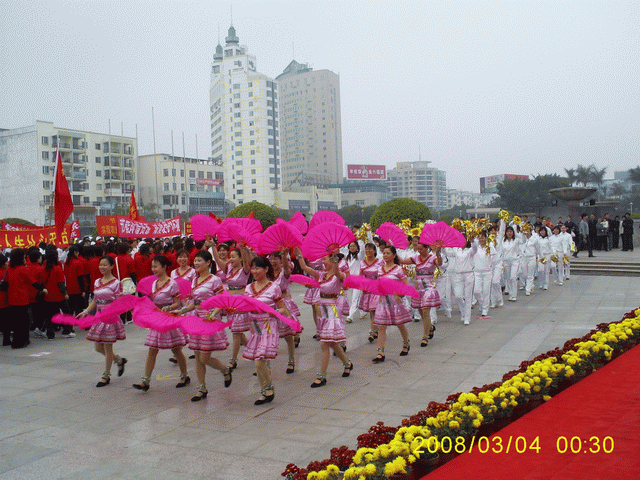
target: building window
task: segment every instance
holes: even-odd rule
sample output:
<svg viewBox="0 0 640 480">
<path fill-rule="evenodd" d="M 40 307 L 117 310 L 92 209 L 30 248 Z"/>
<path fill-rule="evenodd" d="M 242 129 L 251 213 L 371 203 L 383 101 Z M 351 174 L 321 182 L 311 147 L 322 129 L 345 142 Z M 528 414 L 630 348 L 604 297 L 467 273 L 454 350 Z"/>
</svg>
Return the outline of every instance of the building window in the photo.
<svg viewBox="0 0 640 480">
<path fill-rule="evenodd" d="M 42 144 L 44 145 L 48 145 L 48 137 L 46 136 L 42 136 Z"/>
<path fill-rule="evenodd" d="M 180 176 L 184 178 L 184 172 L 185 174 L 184 170 L 180 170 Z"/>
<path fill-rule="evenodd" d="M 49 175 L 50 173 L 50 167 L 48 166 L 43 166 L 42 169 L 44 175 Z"/>
<path fill-rule="evenodd" d="M 238 191 L 237 189 L 237 194 L 242 195 L 243 193 L 243 189 L 239 189 Z"/>
<path fill-rule="evenodd" d="M 96 143 L 95 145 L 95 149 L 97 150 L 101 150 L 101 145 L 100 143 Z"/>
<path fill-rule="evenodd" d="M 176 169 L 172 169 L 172 176 L 175 177 L 176 175 Z"/>
<path fill-rule="evenodd" d="M 213 172 L 207 172 L 207 179 L 212 179 L 213 177 Z"/>
<path fill-rule="evenodd" d="M 100 164 L 101 162 L 101 157 L 95 157 L 95 162 L 96 164 Z"/>
<path fill-rule="evenodd" d="M 169 170 L 167 169 L 163 169 L 163 175 L 164 177 L 168 177 L 169 175 Z"/>
<path fill-rule="evenodd" d="M 164 185 L 164 189 L 165 191 L 169 191 L 169 183 L 165 183 Z"/>
<path fill-rule="evenodd" d="M 252 81 L 251 81 L 249 82 L 248 83 L 248 87 L 252 87 Z"/>
<path fill-rule="evenodd" d="M 102 184 L 96 184 L 96 190 L 100 191 L 101 189 L 102 191 Z"/>
<path fill-rule="evenodd" d="M 252 194 L 256 194 L 257 193 L 257 189 L 252 189 Z"/>
<path fill-rule="evenodd" d="M 196 174 L 195 175 L 195 170 L 190 170 L 189 173 L 189 177 L 191 178 L 195 178 Z"/>
<path fill-rule="evenodd" d="M 49 189 L 51 188 L 51 181 L 43 181 L 43 188 L 48 190 Z"/>
<path fill-rule="evenodd" d="M 102 171 L 98 170 L 95 171 L 96 177 L 101 177 L 102 175 Z"/>
<path fill-rule="evenodd" d="M 49 158 L 49 152 L 47 151 L 42 151 L 42 159 L 44 160 L 48 160 Z"/>
</svg>

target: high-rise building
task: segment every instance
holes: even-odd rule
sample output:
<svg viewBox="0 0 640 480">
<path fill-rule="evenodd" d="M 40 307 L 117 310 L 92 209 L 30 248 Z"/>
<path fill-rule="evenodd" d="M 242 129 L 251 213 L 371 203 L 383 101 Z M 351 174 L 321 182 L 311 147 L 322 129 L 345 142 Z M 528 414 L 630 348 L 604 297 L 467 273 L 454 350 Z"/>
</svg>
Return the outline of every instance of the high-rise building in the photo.
<svg viewBox="0 0 640 480">
<path fill-rule="evenodd" d="M 52 122 L 36 121 L 35 125 L 13 129 L 0 129 L 0 163 L 4 167 L 0 184 L 0 209 L 3 217 L 16 217 L 41 225 L 50 223 L 53 200 L 54 176 L 56 164 L 56 148 L 58 144 L 65 173 L 74 205 L 73 219 L 80 219 L 81 234 L 90 234 L 95 223 L 95 215 L 109 215 L 117 207 L 128 209 L 130 194 L 136 183 L 137 142 L 135 138 L 55 127 Z"/>
<path fill-rule="evenodd" d="M 446 183 L 446 172 L 433 167 L 429 167 L 430 161 L 418 161 L 416 162 L 398 162 L 396 167 L 387 171 L 387 183 L 389 187 L 389 196 L 391 199 L 396 198 L 409 198 L 417 201 L 436 211 L 448 209 L 448 199 Z"/>
<path fill-rule="evenodd" d="M 288 190 L 295 182 L 319 186 L 342 183 L 343 174 L 339 75 L 327 70 L 314 70 L 307 64 L 301 64 L 293 60 L 276 79 L 280 90 L 280 129 L 282 144 L 282 169 L 283 189 Z"/>
<path fill-rule="evenodd" d="M 163 219 L 169 219 L 187 211 L 190 215 L 201 214 L 206 214 L 210 212 L 221 214 L 225 213 L 224 184 L 224 175 L 222 162 L 215 163 L 210 159 L 198 159 L 174 156 L 164 153 L 139 156 L 138 167 L 139 186 L 136 195 L 138 206 L 158 205 L 157 212 Z"/>
<path fill-rule="evenodd" d="M 278 114 L 278 87 L 274 80 L 256 71 L 256 58 L 248 53 L 246 46 L 240 45 L 235 29 L 232 25 L 228 31 L 224 48 L 218 43 L 212 64 L 210 98 L 211 142 L 211 156 L 214 162 L 224 162 L 225 198 L 236 205 L 255 200 L 270 205 L 275 204 L 275 191 L 281 187 Z"/>
</svg>

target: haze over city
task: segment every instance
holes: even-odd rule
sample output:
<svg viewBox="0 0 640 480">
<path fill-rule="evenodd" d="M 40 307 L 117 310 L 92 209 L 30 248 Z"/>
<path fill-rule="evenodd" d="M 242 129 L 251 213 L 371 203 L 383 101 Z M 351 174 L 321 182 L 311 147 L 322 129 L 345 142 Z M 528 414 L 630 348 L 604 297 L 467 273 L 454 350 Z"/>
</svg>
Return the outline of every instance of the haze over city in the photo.
<svg viewBox="0 0 640 480">
<path fill-rule="evenodd" d="M 4 0 L 0 22 L 0 128 L 16 128 L 43 119 L 64 127 L 100 132 L 120 133 L 130 137 L 138 134 L 140 155 L 153 153 L 151 108 L 155 107 L 156 151 L 170 153 L 173 129 L 175 155 L 182 155 L 182 132 L 187 156 L 196 156 L 196 134 L 200 159 L 210 156 L 209 94 L 211 63 L 216 44 L 223 41 L 232 20 L 240 41 L 257 59 L 257 71 L 276 78 L 292 59 L 340 74 L 344 163 L 393 164 L 420 158 L 447 172 L 447 187 L 478 191 L 478 177 L 503 173 L 528 174 L 559 173 L 579 163 L 609 168 L 607 176 L 640 164 L 640 116 L 639 61 L 640 4 L 634 1 L 500 2 L 437 1 L 371 2 L 241 1 L 232 3 L 207 1 L 161 2 L 46 1 L 22 2 Z"/>
</svg>

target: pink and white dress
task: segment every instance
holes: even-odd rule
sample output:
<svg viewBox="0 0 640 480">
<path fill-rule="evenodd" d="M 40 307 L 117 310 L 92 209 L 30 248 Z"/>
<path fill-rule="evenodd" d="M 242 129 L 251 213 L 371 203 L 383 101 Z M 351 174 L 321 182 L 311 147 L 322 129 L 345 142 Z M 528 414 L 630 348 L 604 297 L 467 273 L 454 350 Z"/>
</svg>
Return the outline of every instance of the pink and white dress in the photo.
<svg viewBox="0 0 640 480">
<path fill-rule="evenodd" d="M 201 307 L 201 302 L 224 291 L 222 281 L 216 275 L 208 275 L 210 276 L 200 283 L 198 277 L 194 278 L 192 282 L 192 291 L 191 295 L 195 304 L 195 312 L 198 317 L 205 318 L 209 312 Z M 226 329 L 212 335 L 189 335 L 189 348 L 194 351 L 205 352 L 210 352 L 224 350 L 228 347 Z"/>
<path fill-rule="evenodd" d="M 316 303 L 319 290 L 317 287 L 307 287 L 304 298 L 303 302 L 306 304 L 312 305 Z M 308 262 L 308 266 L 315 270 L 320 272 L 324 270 L 324 266 L 322 262 L 322 258 L 311 262 Z"/>
<path fill-rule="evenodd" d="M 349 301 L 344 291 L 342 288 L 337 299 L 336 306 L 340 309 L 342 316 L 348 317 L 349 311 L 350 308 Z M 339 261 L 339 271 L 347 277 L 350 273 L 350 269 L 348 264 L 344 259 Z"/>
<path fill-rule="evenodd" d="M 404 304 L 401 297 L 396 295 L 379 296 L 378 304 L 375 310 L 374 319 L 374 324 L 385 326 L 398 326 L 412 321 L 412 317 L 410 311 Z M 378 270 L 378 278 L 386 278 L 401 281 L 405 279 L 406 275 L 403 269 L 400 265 L 394 265 L 391 269 L 387 271 L 383 263 Z"/>
<path fill-rule="evenodd" d="M 316 333 L 319 340 L 326 342 L 335 342 L 342 343 L 346 342 L 346 332 L 341 310 L 338 308 L 337 303 L 342 287 L 342 282 L 335 274 L 328 279 L 326 277 L 326 272 L 317 272 L 317 278 L 320 284 L 318 299 L 317 303 L 313 308 L 317 309 L 318 313 L 317 318 Z"/>
<path fill-rule="evenodd" d="M 439 294 L 435 287 L 433 276 L 437 266 L 436 264 L 437 256 L 432 254 L 422 261 L 419 254 L 409 257 L 416 268 L 416 284 L 421 297 L 415 298 L 411 298 L 411 307 L 416 309 L 436 307 L 441 305 Z"/>
<path fill-rule="evenodd" d="M 109 344 L 113 344 L 118 340 L 122 340 L 126 339 L 125 329 L 121 320 L 114 324 L 109 324 L 102 322 L 92 325 L 87 335 L 87 339 L 96 343 Z M 102 285 L 102 279 L 97 279 L 94 283 L 94 300 L 97 306 L 96 314 L 117 299 L 122 293 L 122 286 L 120 280 L 114 279 Z"/>
<path fill-rule="evenodd" d="M 231 263 L 227 263 L 227 272 L 224 274 L 226 281 L 223 287 L 232 294 L 244 294 L 250 272 L 246 272 L 242 266 L 234 273 Z M 235 313 L 233 314 L 229 314 L 229 320 L 232 321 L 231 331 L 234 333 L 240 333 L 249 331 L 250 327 L 250 319 L 248 313 Z"/>
<path fill-rule="evenodd" d="M 300 313 L 300 311 L 298 307 L 291 297 L 290 290 L 289 292 L 290 282 L 289 277 L 285 276 L 284 268 L 282 269 L 277 279 L 273 280 L 280 288 L 282 293 L 282 297 L 289 313 L 289 317 L 297 320 Z M 280 322 L 280 330 L 279 332 L 280 338 L 296 334 L 296 332 L 288 325 L 283 322 Z"/>
<path fill-rule="evenodd" d="M 171 271 L 170 278 L 175 279 L 181 278 L 187 281 L 191 284 L 196 277 L 197 277 L 197 273 L 194 268 L 190 267 L 189 268 L 185 273 L 181 275 L 178 268 Z"/>
<path fill-rule="evenodd" d="M 178 328 L 165 332 L 161 332 L 150 329 L 146 338 L 145 345 L 150 348 L 163 349 L 172 349 L 176 347 L 181 347 L 187 344 L 186 335 Z M 156 306 L 160 308 L 174 304 L 175 298 L 179 297 L 180 293 L 178 283 L 174 280 L 170 279 L 158 290 L 158 280 L 155 280 L 152 285 L 152 294 L 149 296 Z"/>
<path fill-rule="evenodd" d="M 252 333 L 248 340 L 243 352 L 243 358 L 250 360 L 262 359 L 263 360 L 271 360 L 276 358 L 278 349 L 280 328 L 279 326 L 280 320 L 272 317 L 267 314 L 256 312 L 250 312 L 249 314 L 253 329 Z M 245 294 L 261 301 L 274 309 L 278 308 L 276 304 L 282 299 L 282 293 L 279 286 L 272 282 L 268 282 L 260 291 L 254 291 L 255 283 L 249 284 L 245 290 Z"/>
<path fill-rule="evenodd" d="M 360 275 L 364 276 L 369 279 L 376 280 L 378 277 L 378 270 L 381 265 L 385 265 L 383 261 L 375 258 L 372 264 L 368 264 L 366 258 L 360 263 Z M 363 291 L 359 303 L 358 308 L 363 311 L 368 312 L 374 312 L 378 303 L 378 296 L 367 292 Z"/>
</svg>

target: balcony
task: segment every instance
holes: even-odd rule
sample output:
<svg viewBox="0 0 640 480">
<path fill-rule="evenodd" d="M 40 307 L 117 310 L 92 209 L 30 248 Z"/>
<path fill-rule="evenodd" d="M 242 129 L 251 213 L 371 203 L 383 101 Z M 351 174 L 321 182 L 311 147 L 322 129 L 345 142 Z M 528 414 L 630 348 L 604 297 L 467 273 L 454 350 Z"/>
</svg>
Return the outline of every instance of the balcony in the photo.
<svg viewBox="0 0 640 480">
<path fill-rule="evenodd" d="M 87 176 L 87 172 L 86 171 L 74 170 L 72 174 L 72 176 L 74 180 L 77 179 L 86 180 Z"/>
</svg>

